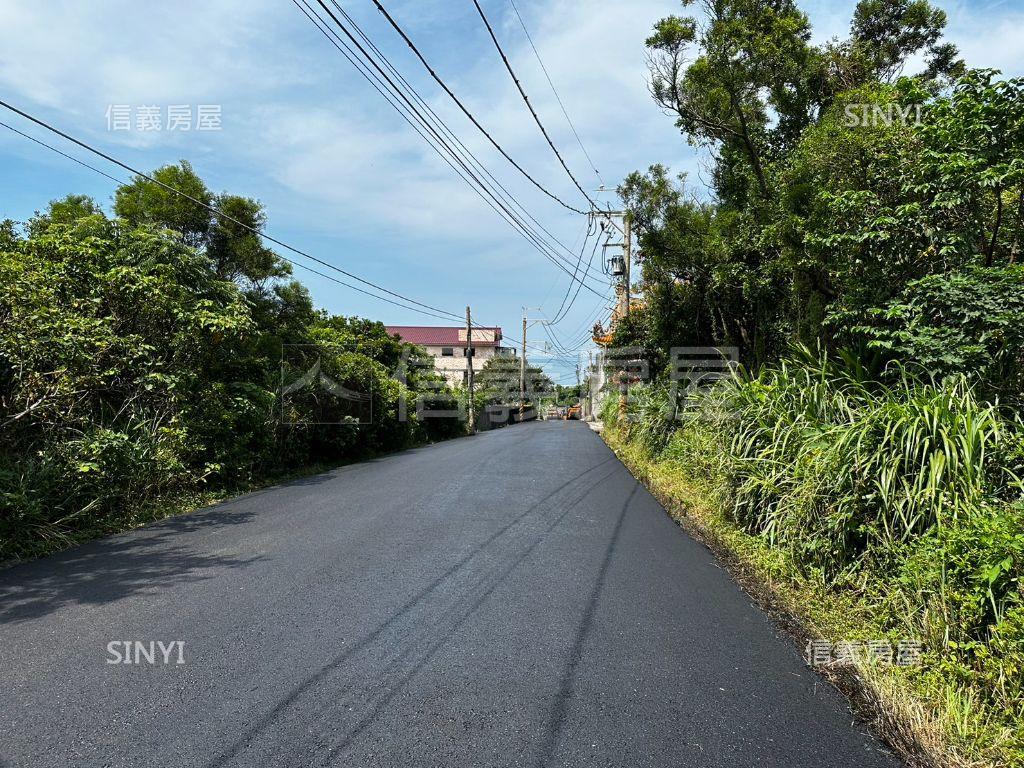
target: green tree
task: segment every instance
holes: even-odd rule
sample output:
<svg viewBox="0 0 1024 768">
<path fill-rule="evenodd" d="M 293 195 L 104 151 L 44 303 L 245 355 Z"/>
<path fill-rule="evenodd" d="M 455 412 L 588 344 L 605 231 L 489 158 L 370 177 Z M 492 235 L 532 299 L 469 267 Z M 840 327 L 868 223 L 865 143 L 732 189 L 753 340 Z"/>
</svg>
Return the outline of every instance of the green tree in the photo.
<svg viewBox="0 0 1024 768">
<path fill-rule="evenodd" d="M 5 219 L 0 222 L 0 252 L 5 251 L 13 250 L 21 239 L 17 229 L 17 225 L 13 220 Z"/>
<path fill-rule="evenodd" d="M 935 99 L 937 79 L 963 71 L 954 47 L 941 42 L 946 16 L 923 0 L 862 0 L 856 8 L 848 40 L 813 46 L 807 18 L 794 2 L 762 3 L 751 0 L 705 0 L 700 16 L 660 19 L 649 39 L 652 95 L 673 116 L 690 143 L 708 149 L 712 154 L 711 200 L 695 197 L 661 165 L 629 176 L 619 188 L 641 243 L 646 310 L 619 329 L 616 340 L 662 347 L 683 344 L 738 346 L 744 362 L 755 367 L 781 356 L 794 338 L 810 342 L 822 337 L 824 320 L 838 306 L 875 306 L 892 298 L 903 284 L 928 272 L 930 257 L 920 241 L 933 238 L 937 223 L 897 208 L 909 200 L 899 189 L 901 179 L 918 188 L 918 205 L 929 182 L 935 191 L 954 178 L 915 153 L 933 142 L 941 162 L 956 161 L 922 126 L 848 126 L 846 107 L 863 103 L 909 108 Z M 977 165 L 988 169 L 989 199 L 1011 212 L 1018 201 L 1012 153 L 1004 150 L 1005 168 L 988 159 Z M 1014 249 L 1013 212 L 1003 214 L 991 250 Z M 928 64 L 919 77 L 888 84 L 916 56 Z M 979 113 L 978 129 L 992 128 L 1008 149 L 1017 137 Z M 964 148 L 990 148 L 993 142 L 982 134 L 964 137 Z M 973 118 L 964 114 L 959 131 L 968 135 Z M 947 203 L 940 194 L 931 205 L 934 212 Z M 877 198 L 893 200 L 897 210 L 879 205 Z M 953 135 L 952 121 L 937 132 Z M 1013 112 L 1003 104 L 995 110 L 1005 116 Z M 911 184 L 907 166 L 920 173 Z"/>
<path fill-rule="evenodd" d="M 962 71 L 962 62 L 956 58 L 957 50 L 954 44 L 940 42 L 947 20 L 945 12 L 932 6 L 925 0 L 860 0 L 855 10 L 851 27 L 850 48 L 867 64 L 865 75 L 883 81 L 890 81 L 902 73 L 907 61 L 916 54 L 922 53 L 927 65 L 924 75 L 928 79 L 944 75 L 956 75 Z"/>
<path fill-rule="evenodd" d="M 93 199 L 85 195 L 71 194 L 61 199 L 51 201 L 46 211 L 42 213 L 37 211 L 28 224 L 28 231 L 31 236 L 42 234 L 52 225 L 75 225 L 83 219 L 90 219 L 95 216 L 98 221 L 105 221 L 106 217 L 101 208 Z"/>
<path fill-rule="evenodd" d="M 213 262 L 215 272 L 219 277 L 236 281 L 258 295 L 263 295 L 274 280 L 291 275 L 290 265 L 264 245 L 259 234 L 266 225 L 266 215 L 262 204 L 252 199 L 226 193 L 214 195 L 188 162 L 182 161 L 177 165 L 167 165 L 150 173 L 152 180 L 138 176 L 129 184 L 119 188 L 115 194 L 114 213 L 133 226 L 147 226 L 176 233 L 186 245 L 199 249 Z"/>
<path fill-rule="evenodd" d="M 161 514 L 170 498 L 210 485 L 229 491 L 253 481 L 308 465 L 349 460 L 461 434 L 465 427 L 458 418 L 417 419 L 417 398 L 454 396 L 431 366 L 412 369 L 403 382 L 398 380 L 404 357 L 425 354 L 389 335 L 381 324 L 359 318 L 333 317 L 316 310 L 307 288 L 289 278 L 289 267 L 245 227 L 223 225 L 213 213 L 146 179 L 136 179 L 115 194 L 115 218 L 111 219 L 88 197 L 73 195 L 53 202 L 30 222 L 23 236 L 13 222 L 0 223 L 0 560 L 40 553 Z M 259 231 L 266 216 L 257 201 L 225 193 L 214 197 L 187 163 L 155 170 L 153 178 L 221 208 Z M 325 389 L 319 379 L 286 399 L 280 382 L 289 364 L 308 371 L 312 364 L 333 383 Z M 363 423 L 318 424 L 317 413 L 344 411 L 355 392 L 371 397 Z M 298 360 L 285 358 L 285 347 L 302 350 Z"/>
<path fill-rule="evenodd" d="M 895 298 L 909 281 L 978 264 L 989 267 L 1015 263 L 1019 252 L 1024 212 L 1024 80 L 995 81 L 992 71 L 969 71 L 956 81 L 949 93 L 932 99 L 919 81 L 906 79 L 895 84 L 860 88 L 845 94 L 804 137 L 786 173 L 792 262 L 819 294 L 822 310 L 808 313 L 817 321 L 832 314 L 832 326 L 843 327 Z M 904 107 L 923 103 L 922 122 L 850 124 L 843 106 L 845 102 Z"/>
<path fill-rule="evenodd" d="M 114 213 L 131 226 L 137 227 L 145 225 L 176 232 L 186 246 L 202 248 L 208 244 L 212 215 L 208 208 L 214 204 L 214 196 L 186 160 L 177 165 L 169 165 L 157 169 L 150 174 L 154 182 L 138 176 L 129 184 L 119 187 L 115 194 Z"/>
<path fill-rule="evenodd" d="M 883 350 L 888 357 L 938 378 L 954 375 L 966 375 L 975 381 L 980 392 L 990 397 L 998 397 L 1019 407 L 1024 387 L 1024 267 L 1018 265 L 999 268 L 972 266 L 956 272 L 930 275 L 908 283 L 897 298 L 868 312 L 866 325 L 851 328 L 851 336 L 868 341 L 868 347 Z"/>
<path fill-rule="evenodd" d="M 105 529 L 129 499 L 134 505 L 191 485 L 214 468 L 201 460 L 207 448 L 189 415 L 193 406 L 211 398 L 213 384 L 204 372 L 211 362 L 252 330 L 247 303 L 235 285 L 216 279 L 200 254 L 147 232 L 108 222 L 102 235 L 57 224 L 0 255 L 0 316 L 6 318 L 0 329 L 0 424 L 0 537 L 9 556 L 8 541 L 31 547 L 34 536 L 62 538 L 93 525 Z"/>
<path fill-rule="evenodd" d="M 485 403 L 492 405 L 503 405 L 518 402 L 520 390 L 520 361 L 517 357 L 503 356 L 494 356 L 486 360 L 480 371 L 475 374 L 474 382 L 478 392 L 482 393 Z M 532 403 L 535 397 L 552 392 L 554 388 L 553 383 L 544 373 L 542 369 L 528 364 L 526 370 L 527 400 Z"/>
</svg>

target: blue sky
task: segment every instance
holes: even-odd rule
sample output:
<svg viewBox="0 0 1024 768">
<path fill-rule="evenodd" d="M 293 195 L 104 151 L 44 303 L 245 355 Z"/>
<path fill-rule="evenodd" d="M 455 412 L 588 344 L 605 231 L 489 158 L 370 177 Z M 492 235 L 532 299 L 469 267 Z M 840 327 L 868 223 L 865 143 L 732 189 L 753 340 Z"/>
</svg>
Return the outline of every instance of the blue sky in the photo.
<svg viewBox="0 0 1024 768">
<path fill-rule="evenodd" d="M 187 158 L 211 187 L 258 198 L 267 206 L 270 234 L 393 290 L 458 313 L 471 303 L 478 322 L 502 325 L 509 341 L 518 336 L 523 306 L 554 315 L 569 279 L 534 251 L 444 165 L 288 0 L 179 0 L 172 4 L 141 3 L 136 0 L 0 0 L 0 93 L 8 100 L 144 170 Z M 518 6 L 588 150 L 606 183 L 613 187 L 629 172 L 659 162 L 688 173 L 699 187 L 702 162 L 646 93 L 643 41 L 656 19 L 681 10 L 678 0 L 517 0 Z M 471 0 L 393 0 L 385 4 L 439 72 L 516 159 L 548 187 L 575 204 L 582 200 L 552 155 L 502 67 Z M 585 221 L 548 200 L 511 169 L 449 102 L 367 0 L 346 0 L 342 3 L 471 149 L 544 225 L 570 246 L 580 241 Z M 50 200 L 72 192 L 89 194 L 109 206 L 115 184 L 0 128 L 0 218 L 26 219 Z M 959 44 L 970 65 L 997 67 L 1009 75 L 1024 74 L 1024 0 L 1009 2 L 936 3 L 949 13 L 948 38 Z M 483 5 L 537 109 L 577 177 L 592 191 L 599 185 L 562 116 L 507 0 L 484 0 Z M 107 109 L 111 105 L 220 104 L 223 129 L 217 132 L 109 131 Z M 372 299 L 297 269 L 318 305 L 334 313 L 362 315 L 393 324 L 441 323 Z M 819 40 L 846 33 L 854 1 L 804 3 Z M 607 303 L 584 291 L 555 333 L 569 345 Z M 1 120 L 49 142 L 54 139 L 8 113 Z M 571 365 L 554 361 L 544 367 L 565 383 L 574 378 Z M 544 333 L 537 325 L 530 332 L 531 343 L 542 344 Z M 122 172 L 90 159 L 116 177 Z M 60 148 L 85 159 L 80 150 Z"/>
</svg>

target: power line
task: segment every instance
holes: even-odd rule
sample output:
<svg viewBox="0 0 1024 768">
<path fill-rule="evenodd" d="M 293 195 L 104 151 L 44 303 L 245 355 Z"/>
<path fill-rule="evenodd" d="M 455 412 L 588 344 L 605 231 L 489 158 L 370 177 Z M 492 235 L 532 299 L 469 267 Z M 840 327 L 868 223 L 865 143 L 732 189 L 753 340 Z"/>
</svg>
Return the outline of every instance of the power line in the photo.
<svg viewBox="0 0 1024 768">
<path fill-rule="evenodd" d="M 556 360 L 562 360 L 575 359 L 575 356 L 571 354 L 568 356 L 562 353 L 557 352 L 553 353 L 549 350 L 545 348 L 536 346 L 528 342 L 526 345 L 527 349 L 537 352 L 541 355 Z"/>
<path fill-rule="evenodd" d="M 585 278 L 589 271 L 593 265 L 594 252 L 592 252 L 591 259 L 588 263 L 587 269 L 587 273 L 585 273 Z M 570 310 L 575 303 L 580 293 L 577 291 L 569 305 Z M 595 313 L 599 315 L 601 311 L 601 305 L 599 302 L 597 312 Z M 610 234 L 605 240 L 605 244 L 609 243 L 610 238 Z M 589 335 L 590 328 L 585 328 L 588 335 Z M 609 314 L 612 310 L 608 309 Z M 601 256 L 602 260 L 603 260 L 603 255 Z M 596 249 L 596 243 L 595 245 L 595 251 Z"/>
<path fill-rule="evenodd" d="M 291 0 L 295 5 L 342 54 L 371 85 L 457 174 L 497 213 L 546 258 L 567 274 L 572 275 L 561 262 L 571 266 L 572 262 L 563 256 L 539 235 L 508 206 L 508 201 L 482 180 L 467 163 L 464 155 L 460 155 L 423 115 L 403 91 L 353 35 L 341 20 L 320 0 L 316 1 L 356 48 L 358 53 L 330 27 L 327 21 L 319 16 L 307 0 Z M 524 207 L 505 189 L 500 187 L 513 204 L 525 211 Z M 339 5 L 334 5 L 356 28 L 364 38 L 368 39 Z M 398 72 L 378 49 L 378 54 L 389 68 Z M 405 80 L 407 87 L 420 102 L 424 101 Z M 443 130 L 455 136 L 434 113 L 435 120 L 443 126 Z M 586 288 L 596 295 L 601 295 L 587 284 Z M 364 63 L 362 58 L 372 66 L 376 74 Z M 454 165 L 445 152 L 462 168 Z M 419 126 L 423 127 L 431 136 L 427 136 Z M 404 106 L 396 101 L 395 97 L 404 102 Z M 476 165 L 482 167 L 477 159 Z"/>
<path fill-rule="evenodd" d="M 566 308 L 565 306 L 566 300 L 572 288 L 572 284 L 570 283 L 555 318 L 552 322 L 552 325 L 556 324 L 566 317 L 574 305 L 579 295 L 578 289 Z M 596 239 L 582 281 L 586 280 L 592 267 L 597 248 L 600 243 L 600 234 Z M 562 311 L 564 306 L 564 312 Z"/>
<path fill-rule="evenodd" d="M 458 318 L 459 316 L 442 309 L 420 302 L 360 277 L 271 236 L 221 211 L 214 206 L 208 204 L 150 176 L 66 133 L 46 122 L 0 99 L 1 106 L 125 170 L 182 197 L 220 217 L 234 223 L 259 237 L 381 292 L 430 311 L 422 313 L 436 317 L 440 315 Z M 408 309 L 415 309 L 367 291 L 340 280 L 334 279 L 338 283 L 377 299 Z M 113 178 L 97 169 L 91 168 L 109 178 Z M 285 261 L 292 264 L 297 263 L 282 256 Z M 67 156 L 55 148 L 50 147 L 55 152 Z"/>
<path fill-rule="evenodd" d="M 591 205 L 592 209 L 597 207 L 596 202 L 587 193 L 568 167 L 537 114 L 498 40 L 489 21 L 478 0 L 472 0 L 507 70 L 538 127 L 561 165 L 576 187 Z"/>
<path fill-rule="evenodd" d="M 591 343 L 591 333 L 587 331 L 567 342 L 563 342 L 559 339 L 559 344 L 565 349 L 571 353 L 575 353 L 583 347 Z M 551 334 L 554 334 L 553 329 Z"/>
<path fill-rule="evenodd" d="M 567 337 L 574 342 L 564 345 L 571 348 L 577 340 L 584 343 L 591 338 L 593 324 L 600 318 L 602 323 L 611 314 L 612 309 L 606 306 L 604 302 L 600 302 L 586 317 L 582 323 Z"/>
<path fill-rule="evenodd" d="M 579 135 L 556 88 L 524 21 L 514 0 L 509 0 L 529 43 L 568 124 L 574 135 L 579 146 L 602 186 L 604 186 L 604 181 L 590 156 Z"/>
<path fill-rule="evenodd" d="M 578 273 L 592 232 L 593 222 L 589 220 L 586 235 L 580 248 L 579 255 L 572 274 L 574 278 Z M 573 281 L 570 281 L 559 307 L 550 323 L 555 324 L 559 322 L 563 317 L 562 312 L 565 306 L 566 301 L 573 288 Z M 583 279 L 585 281 L 586 275 Z"/>
<path fill-rule="evenodd" d="M 277 254 L 282 260 L 296 267 L 335 283 L 346 287 L 375 299 L 430 317 L 449 322 L 449 317 L 411 306 L 379 296 L 307 265 Z M 12 128 L 5 123 L 0 122 L 0 126 L 5 127 L 22 136 L 103 176 L 121 185 L 125 185 L 130 182 L 112 176 L 74 157 L 69 155 L 50 145 Z M 158 233 L 153 233 L 156 237 L 169 245 L 181 248 L 185 247 L 181 242 L 163 237 Z M 32 222 L 15 222 L 28 226 Z"/>
<path fill-rule="evenodd" d="M 602 324 L 610 317 L 613 312 L 613 307 L 599 305 L 597 307 L 577 329 L 573 335 L 578 335 L 582 334 L 585 337 L 590 337 L 593 329 L 593 325 L 598 322 Z"/>
<path fill-rule="evenodd" d="M 459 154 L 492 181 L 494 186 L 488 185 L 493 193 L 495 187 L 549 238 L 567 253 L 572 254 L 571 250 L 538 221 L 466 146 L 390 60 L 373 42 L 352 17 L 336 0 L 329 0 L 371 50 L 380 58 L 384 65 L 398 80 L 403 86 L 405 91 L 412 96 L 431 118 L 430 122 L 445 134 L 460 150 Z M 416 118 L 423 123 L 423 116 L 417 111 Z M 554 253 L 564 260 L 556 249 Z M 552 247 L 550 242 L 545 241 L 545 245 Z"/>
<path fill-rule="evenodd" d="M 539 235 L 506 204 L 510 201 L 525 212 L 525 208 L 501 186 L 508 200 L 504 198 L 481 180 L 467 164 L 466 154 L 486 173 L 490 175 L 455 136 L 455 141 L 463 147 L 465 154 L 461 155 L 445 140 L 398 86 L 381 68 L 380 64 L 356 41 L 352 34 L 321 0 L 317 0 L 337 26 L 358 49 L 359 54 L 329 26 L 313 9 L 307 0 L 301 1 L 312 13 L 306 11 L 293 0 L 300 9 L 357 70 L 382 96 L 458 176 L 470 186 L 478 196 L 539 252 L 563 271 L 570 274 L 558 261 L 571 265 L 569 261 Z M 405 82 L 407 90 L 420 102 L 424 101 L 380 51 L 373 46 L 383 62 Z M 341 7 L 333 3 L 370 45 L 368 38 Z M 453 133 L 434 112 L 435 121 L 446 132 L 454 137 Z M 376 74 L 359 58 L 360 54 L 376 70 Z M 432 135 L 427 137 L 416 123 Z M 462 168 L 455 166 L 445 152 Z M 395 96 L 405 104 L 396 103 Z M 529 218 L 536 220 L 526 212 Z"/>
<path fill-rule="evenodd" d="M 546 324 L 542 326 L 546 335 L 556 350 L 567 357 L 571 352 L 565 348 L 555 339 L 547 325 Z"/>
<path fill-rule="evenodd" d="M 507 152 L 490 134 L 444 81 L 435 71 L 417 47 L 405 32 L 378 0 L 373 0 L 375 6 L 412 51 L 435 81 L 457 105 L 463 113 L 473 124 L 503 156 L 509 162 L 538 189 L 570 211 L 580 214 L 588 213 L 567 203 L 540 184 L 518 163 Z M 584 191 L 584 195 L 593 207 L 593 202 Z"/>
<path fill-rule="evenodd" d="M 119 184 L 123 184 L 123 181 L 79 159 L 60 150 L 53 146 L 15 128 L 7 123 L 0 121 L 0 125 L 18 135 L 23 137 L 60 155 Z"/>
<path fill-rule="evenodd" d="M 589 238 L 592 228 L 592 222 L 591 217 L 587 217 L 582 230 L 578 236 L 573 240 L 573 249 L 575 250 L 580 243 L 585 237 Z M 542 308 L 546 305 L 547 301 L 556 285 L 556 281 L 552 281 L 549 285 L 545 293 L 538 306 Z"/>
<path fill-rule="evenodd" d="M 336 271 L 349 275 L 336 266 L 300 251 L 271 237 L 168 185 L 158 181 L 105 154 L 16 108 L 0 100 L 0 105 L 28 119 L 138 176 L 142 177 L 209 210 L 215 214 L 236 223 L 260 237 L 276 243 L 318 263 L 323 264 Z M 443 314 L 439 314 L 403 304 L 372 293 L 307 265 L 277 254 L 286 262 L 318 276 L 378 300 L 421 314 L 448 322 L 457 315 L 440 310 Z M 0 126 L 96 173 L 120 185 L 128 184 L 125 180 L 116 177 L 0 120 Z M 562 355 L 550 355 L 546 349 L 527 344 L 527 348 L 548 356 L 552 359 L 560 359 Z M 473 323 L 474 328 L 490 328 L 498 326 L 490 326 Z M 578 283 L 577 293 L 583 284 Z M 573 358 L 571 354 L 564 359 Z M 363 282 L 360 278 L 354 278 Z"/>
<path fill-rule="evenodd" d="M 569 337 L 575 340 L 568 344 L 563 344 L 552 336 L 554 330 L 548 331 L 549 323 L 543 324 L 551 342 L 551 347 L 556 351 L 552 352 L 547 349 L 527 343 L 527 349 L 538 352 L 556 362 L 577 361 L 579 349 L 586 345 L 591 336 L 590 326 L 600 317 L 604 322 L 613 310 L 604 304 L 607 297 L 603 297 L 594 310 L 589 313 L 583 323 Z"/>
<path fill-rule="evenodd" d="M 330 10 L 324 6 L 321 0 L 317 1 L 349 39 L 355 43 L 365 59 L 371 63 L 380 75 L 375 75 L 366 65 L 359 61 L 355 51 L 336 33 L 327 26 L 327 22 L 318 15 L 307 0 L 301 0 L 302 5 L 296 0 L 291 1 L 310 20 L 335 48 L 339 50 L 356 70 L 399 114 L 434 150 L 448 166 L 452 168 L 478 195 L 508 223 L 522 235 L 547 258 L 552 258 L 509 220 L 507 209 L 502 205 L 505 215 L 491 201 L 486 199 L 480 191 L 441 151 L 412 120 L 414 119 L 426 128 L 447 151 L 459 162 L 459 157 L 455 155 L 450 145 L 438 136 L 437 131 L 431 129 L 423 115 L 402 93 L 397 93 L 407 106 L 403 108 L 401 104 L 397 103 L 390 92 L 399 90 L 392 79 L 383 72 L 372 57 L 353 39 L 351 34 Z M 353 18 L 334 0 L 329 1 L 350 24 L 361 38 L 405 87 L 405 92 L 410 94 L 430 115 L 433 119 L 432 123 L 445 133 L 463 152 L 462 157 L 467 158 L 486 175 L 532 220 L 546 233 L 550 234 L 479 161 L 465 146 L 401 73 L 380 50 L 359 26 Z M 604 300 L 605 296 L 581 281 L 577 281 L 577 293 L 583 286 Z M 472 328 L 488 328 L 492 326 L 472 322 Z M 559 263 L 555 265 L 571 276 Z M 526 226 L 520 220 L 516 220 L 520 227 Z M 460 165 L 466 169 L 465 163 L 460 161 Z"/>
</svg>

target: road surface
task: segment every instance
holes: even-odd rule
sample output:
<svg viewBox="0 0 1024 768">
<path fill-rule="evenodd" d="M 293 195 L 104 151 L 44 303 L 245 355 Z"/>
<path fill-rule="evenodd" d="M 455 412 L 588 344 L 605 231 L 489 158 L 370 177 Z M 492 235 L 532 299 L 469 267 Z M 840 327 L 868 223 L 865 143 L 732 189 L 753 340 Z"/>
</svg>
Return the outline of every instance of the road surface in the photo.
<svg viewBox="0 0 1024 768">
<path fill-rule="evenodd" d="M 802 652 L 772 626 L 705 549 L 687 537 L 587 426 L 574 421 L 522 425 L 363 463 L 248 495 L 217 506 L 0 572 L 0 766 L 155 768 L 295 767 L 646 766 L 893 767 L 896 763 L 854 721 L 844 701 L 803 664 Z"/>
</svg>

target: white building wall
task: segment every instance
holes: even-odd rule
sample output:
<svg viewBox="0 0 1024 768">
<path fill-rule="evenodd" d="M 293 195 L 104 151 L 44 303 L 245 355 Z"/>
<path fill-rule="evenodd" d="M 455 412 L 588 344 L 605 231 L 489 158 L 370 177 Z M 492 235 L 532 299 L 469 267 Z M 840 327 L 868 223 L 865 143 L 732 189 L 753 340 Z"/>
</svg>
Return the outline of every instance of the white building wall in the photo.
<svg viewBox="0 0 1024 768">
<path fill-rule="evenodd" d="M 444 347 L 436 346 L 426 346 L 426 350 L 434 359 L 435 369 L 444 376 L 452 386 L 464 386 L 468 367 L 465 355 L 465 347 L 453 347 L 451 356 L 443 356 Z M 497 355 L 511 355 L 512 349 L 500 347 L 474 347 L 474 371 L 479 372 L 487 360 Z"/>
</svg>

